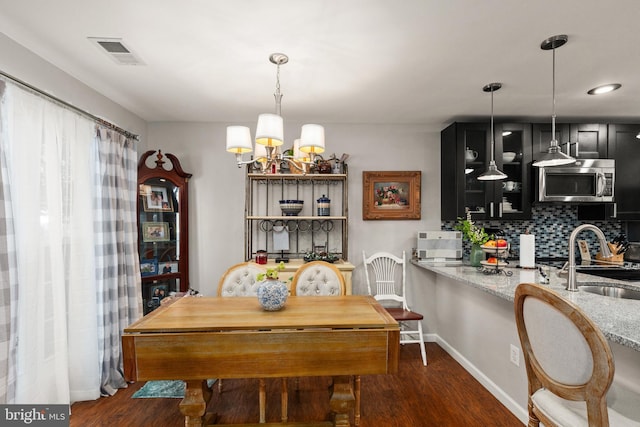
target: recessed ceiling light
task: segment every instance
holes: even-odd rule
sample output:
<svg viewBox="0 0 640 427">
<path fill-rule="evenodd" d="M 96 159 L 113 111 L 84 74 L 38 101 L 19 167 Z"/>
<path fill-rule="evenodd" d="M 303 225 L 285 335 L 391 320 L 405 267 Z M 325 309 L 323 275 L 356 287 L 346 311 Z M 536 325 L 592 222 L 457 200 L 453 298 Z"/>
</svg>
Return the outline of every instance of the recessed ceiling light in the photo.
<svg viewBox="0 0 640 427">
<path fill-rule="evenodd" d="M 615 83 L 613 84 L 608 84 L 596 87 L 588 91 L 587 93 L 591 95 L 595 95 L 604 94 L 619 89 L 621 86 L 621 84 Z"/>
</svg>

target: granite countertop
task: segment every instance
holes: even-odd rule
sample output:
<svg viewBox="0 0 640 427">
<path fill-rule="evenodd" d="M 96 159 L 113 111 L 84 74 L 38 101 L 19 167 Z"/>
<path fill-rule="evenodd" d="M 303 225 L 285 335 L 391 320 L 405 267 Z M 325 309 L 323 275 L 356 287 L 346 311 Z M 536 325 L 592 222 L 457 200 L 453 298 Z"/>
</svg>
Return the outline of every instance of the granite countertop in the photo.
<svg viewBox="0 0 640 427">
<path fill-rule="evenodd" d="M 558 268 L 550 267 L 550 283 L 546 285 L 580 307 L 600 328 L 606 337 L 611 341 L 640 351 L 640 300 L 615 298 L 588 293 L 583 291 L 571 292 L 565 290 L 566 282 L 566 277 L 557 277 Z M 442 266 L 424 263 L 412 259 L 411 263 L 419 267 L 456 280 L 464 284 L 481 290 L 497 297 L 513 302 L 516 286 L 521 282 L 540 283 L 541 277 L 537 270 L 507 267 L 503 269 L 513 273 L 510 277 L 503 274 L 486 274 L 471 265 Z M 578 285 L 591 285 L 610 284 L 640 291 L 640 282 L 632 282 L 609 279 L 581 273 L 577 274 Z"/>
</svg>

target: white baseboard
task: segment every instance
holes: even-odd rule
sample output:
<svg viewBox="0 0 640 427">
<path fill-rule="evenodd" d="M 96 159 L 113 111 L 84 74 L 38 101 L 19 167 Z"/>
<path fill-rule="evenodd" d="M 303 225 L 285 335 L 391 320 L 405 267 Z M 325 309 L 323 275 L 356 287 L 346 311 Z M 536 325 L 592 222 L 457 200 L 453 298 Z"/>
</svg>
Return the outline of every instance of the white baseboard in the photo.
<svg viewBox="0 0 640 427">
<path fill-rule="evenodd" d="M 522 407 L 474 365 L 455 349 L 444 340 L 436 334 L 424 334 L 425 342 L 435 342 L 442 348 L 467 371 L 477 380 L 512 413 L 526 426 L 528 423 L 528 413 L 527 409 Z"/>
</svg>

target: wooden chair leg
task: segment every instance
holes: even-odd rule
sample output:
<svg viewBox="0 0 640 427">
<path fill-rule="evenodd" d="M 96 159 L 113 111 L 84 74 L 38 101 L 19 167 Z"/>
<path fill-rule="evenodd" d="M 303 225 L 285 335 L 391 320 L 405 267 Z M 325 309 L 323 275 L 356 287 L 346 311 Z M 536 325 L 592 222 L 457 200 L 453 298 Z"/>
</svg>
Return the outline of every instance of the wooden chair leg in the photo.
<svg viewBox="0 0 640 427">
<path fill-rule="evenodd" d="M 222 392 L 223 387 L 222 383 L 222 379 L 218 379 L 218 393 L 221 394 Z"/>
<path fill-rule="evenodd" d="M 259 379 L 259 423 L 266 423 L 266 386 L 265 379 Z"/>
<path fill-rule="evenodd" d="M 282 378 L 281 385 L 281 419 L 283 423 L 286 423 L 288 419 L 288 386 L 286 378 Z"/>
<path fill-rule="evenodd" d="M 360 420 L 361 414 L 360 410 L 361 400 L 361 378 L 359 374 L 354 377 L 354 390 L 355 398 L 354 419 L 354 423 L 356 427 L 360 426 Z"/>
</svg>

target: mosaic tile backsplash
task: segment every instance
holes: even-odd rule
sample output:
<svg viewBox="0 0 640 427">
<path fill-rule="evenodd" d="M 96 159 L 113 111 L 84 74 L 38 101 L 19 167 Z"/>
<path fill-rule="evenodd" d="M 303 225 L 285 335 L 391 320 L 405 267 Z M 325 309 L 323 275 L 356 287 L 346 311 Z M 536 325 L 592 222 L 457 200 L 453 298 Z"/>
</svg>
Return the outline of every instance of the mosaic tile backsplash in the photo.
<svg viewBox="0 0 640 427">
<path fill-rule="evenodd" d="M 502 231 L 502 235 L 511 243 L 511 258 L 517 258 L 519 253 L 519 235 L 527 230 L 535 235 L 536 245 L 536 258 L 552 257 L 557 258 L 567 258 L 569 237 L 574 228 L 582 224 L 587 223 L 595 225 L 601 229 L 609 241 L 622 232 L 622 224 L 618 221 L 584 221 L 578 220 L 577 207 L 572 205 L 554 204 L 540 204 L 532 206 L 532 220 L 501 221 L 476 221 L 477 225 L 490 229 L 498 229 Z M 581 233 L 577 238 L 587 240 L 589 244 L 593 258 L 599 249 L 599 244 L 593 232 L 588 230 Z M 445 221 L 441 224 L 443 230 L 452 230 L 456 223 L 455 221 Z M 470 244 L 465 240 L 462 244 L 467 257 L 470 251 Z"/>
</svg>

